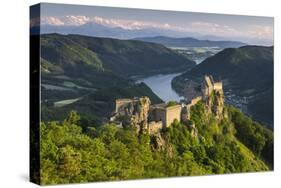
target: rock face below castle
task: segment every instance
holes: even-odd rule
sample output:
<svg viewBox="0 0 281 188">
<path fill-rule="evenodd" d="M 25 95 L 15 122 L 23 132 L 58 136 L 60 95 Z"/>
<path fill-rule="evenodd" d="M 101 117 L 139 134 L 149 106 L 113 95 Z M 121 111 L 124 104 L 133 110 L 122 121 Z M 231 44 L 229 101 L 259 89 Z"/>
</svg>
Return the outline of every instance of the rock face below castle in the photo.
<svg viewBox="0 0 281 188">
<path fill-rule="evenodd" d="M 170 126 L 174 120 L 181 121 L 181 116 L 182 106 L 178 104 L 172 106 L 168 106 L 164 103 L 153 105 L 152 106 L 149 97 L 139 97 L 141 98 L 127 99 L 116 99 L 115 110 L 114 114 L 110 120 L 124 127 L 131 125 L 135 126 L 140 133 L 146 131 L 150 134 L 155 134 L 159 133 L 161 129 L 165 128 Z"/>
<path fill-rule="evenodd" d="M 224 97 L 223 93 L 216 91 L 215 91 L 211 97 L 206 101 L 207 107 L 209 113 L 213 113 L 215 115 L 216 119 L 221 120 L 224 115 Z"/>
<path fill-rule="evenodd" d="M 150 105 L 151 103 L 149 98 L 147 97 L 140 97 L 142 98 L 126 99 L 118 99 L 116 100 L 115 111 L 114 115 L 111 119 L 112 121 L 116 121 L 122 124 L 122 126 L 131 125 L 135 126 L 140 131 L 148 129 L 148 117 Z"/>
<path fill-rule="evenodd" d="M 224 96 L 222 82 L 214 82 L 212 76 L 204 76 L 204 79 L 201 87 L 202 93 L 202 97 L 204 102 L 205 102 L 208 112 L 209 113 L 213 113 L 218 120 L 222 119 L 223 115 L 224 107 Z"/>
</svg>

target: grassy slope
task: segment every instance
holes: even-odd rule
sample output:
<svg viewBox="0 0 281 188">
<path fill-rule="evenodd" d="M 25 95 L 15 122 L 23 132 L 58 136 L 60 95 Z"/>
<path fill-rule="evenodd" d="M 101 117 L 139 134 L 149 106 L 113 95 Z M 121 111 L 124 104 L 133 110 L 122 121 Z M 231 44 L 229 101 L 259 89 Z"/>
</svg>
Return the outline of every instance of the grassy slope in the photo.
<svg viewBox="0 0 281 188">
<path fill-rule="evenodd" d="M 260 159 L 257 158 L 249 148 L 247 148 L 244 144 L 239 141 L 240 140 L 235 139 L 235 141 L 241 152 L 246 159 L 247 160 L 251 162 L 253 169 L 250 171 L 265 171 L 269 170 L 268 166 Z"/>
</svg>

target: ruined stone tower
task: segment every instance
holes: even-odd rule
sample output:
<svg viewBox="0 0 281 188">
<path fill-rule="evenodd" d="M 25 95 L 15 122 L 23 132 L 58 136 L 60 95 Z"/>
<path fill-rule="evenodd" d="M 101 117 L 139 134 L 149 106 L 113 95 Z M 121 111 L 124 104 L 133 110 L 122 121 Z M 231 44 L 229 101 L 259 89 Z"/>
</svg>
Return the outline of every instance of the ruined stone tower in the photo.
<svg viewBox="0 0 281 188">
<path fill-rule="evenodd" d="M 212 76 L 210 75 L 205 75 L 201 86 L 201 90 L 203 99 L 205 99 L 209 97 L 212 93 L 213 91 L 218 92 L 223 92 L 223 88 L 222 83 L 221 81 L 217 82 L 214 82 L 214 80 Z"/>
<path fill-rule="evenodd" d="M 213 113 L 217 119 L 220 119 L 221 118 L 223 114 L 224 104 L 224 99 L 223 86 L 221 81 L 217 82 L 214 82 L 214 80 L 212 76 L 205 75 L 203 81 L 201 88 L 202 94 L 202 98 L 207 106 L 208 111 L 209 113 Z"/>
</svg>

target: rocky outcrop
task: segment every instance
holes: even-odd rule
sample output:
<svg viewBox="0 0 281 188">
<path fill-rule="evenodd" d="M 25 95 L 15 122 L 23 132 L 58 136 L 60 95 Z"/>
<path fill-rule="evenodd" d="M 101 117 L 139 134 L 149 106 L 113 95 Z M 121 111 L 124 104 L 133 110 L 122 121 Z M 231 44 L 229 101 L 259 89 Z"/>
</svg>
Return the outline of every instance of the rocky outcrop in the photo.
<svg viewBox="0 0 281 188">
<path fill-rule="evenodd" d="M 161 121 L 150 121 L 148 124 L 148 133 L 152 135 L 154 135 L 160 132 L 163 127 L 163 122 Z"/>
<path fill-rule="evenodd" d="M 215 116 L 217 119 L 221 119 L 223 118 L 224 104 L 224 97 L 223 92 L 216 92 L 215 94 L 213 108 L 212 106 L 212 111 Z"/>
<path fill-rule="evenodd" d="M 153 148 L 157 150 L 162 150 L 164 149 L 166 145 L 166 141 L 165 140 L 162 136 L 161 133 L 156 133 L 158 134 L 154 134 L 151 138 Z"/>
<path fill-rule="evenodd" d="M 221 81 L 217 82 L 214 81 L 213 77 L 209 75 L 210 76 L 205 75 L 201 86 L 202 98 L 205 103 L 207 108 L 207 112 L 210 113 L 214 114 L 215 118 L 219 120 L 223 118 L 224 112 L 224 100 L 223 85 Z"/>
<path fill-rule="evenodd" d="M 149 108 L 151 103 L 149 98 L 147 97 L 141 97 L 137 102 L 135 105 L 135 108 L 132 115 L 131 116 L 131 120 L 130 124 L 136 126 L 140 131 L 147 130 L 148 126 L 148 116 Z"/>
<path fill-rule="evenodd" d="M 195 124 L 191 123 L 190 122 L 189 128 L 190 126 L 190 131 L 191 135 L 193 138 L 197 138 L 198 136 L 198 130 L 195 126 Z"/>
<path fill-rule="evenodd" d="M 113 117 L 111 117 L 111 121 L 119 121 L 121 122 L 123 126 L 127 126 L 131 125 L 136 127 L 138 131 L 142 131 L 147 130 L 148 126 L 148 116 L 149 108 L 151 103 L 149 98 L 147 97 L 139 97 L 141 98 L 129 99 L 122 99 L 116 100 L 116 108 L 115 113 Z"/>
<path fill-rule="evenodd" d="M 216 91 L 214 90 L 210 95 L 209 97 L 205 99 L 206 108 L 208 113 L 212 113 L 215 116 L 217 120 L 220 120 L 224 118 L 225 117 L 224 108 L 224 95 L 222 90 Z"/>
</svg>

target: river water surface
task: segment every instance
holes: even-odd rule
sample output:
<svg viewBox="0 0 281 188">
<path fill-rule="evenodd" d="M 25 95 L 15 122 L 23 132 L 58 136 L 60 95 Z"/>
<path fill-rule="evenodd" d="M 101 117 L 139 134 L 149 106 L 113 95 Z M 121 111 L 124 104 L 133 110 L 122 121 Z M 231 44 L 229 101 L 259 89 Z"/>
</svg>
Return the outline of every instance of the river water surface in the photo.
<svg viewBox="0 0 281 188">
<path fill-rule="evenodd" d="M 177 76 L 181 74 L 182 73 L 176 73 L 172 74 L 162 74 L 154 75 L 149 77 L 143 78 L 137 80 L 137 83 L 143 82 L 150 87 L 152 91 L 164 101 L 167 102 L 172 100 L 175 101 L 179 101 L 184 98 L 182 97 L 181 97 L 172 89 L 171 84 L 172 79 Z"/>
</svg>

